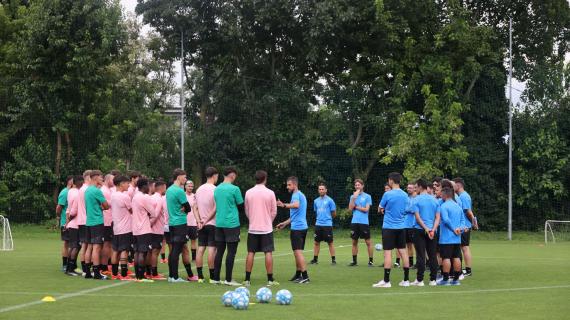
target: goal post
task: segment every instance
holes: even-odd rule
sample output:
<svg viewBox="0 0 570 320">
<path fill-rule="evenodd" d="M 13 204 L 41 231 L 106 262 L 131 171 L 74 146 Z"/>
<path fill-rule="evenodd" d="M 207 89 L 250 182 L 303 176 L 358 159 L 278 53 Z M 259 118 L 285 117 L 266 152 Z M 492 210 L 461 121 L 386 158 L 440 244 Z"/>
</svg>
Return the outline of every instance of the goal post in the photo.
<svg viewBox="0 0 570 320">
<path fill-rule="evenodd" d="M 9 220 L 5 217 L 1 215 L 0 216 L 0 251 L 9 251 L 13 250 L 13 241 Z"/>
<path fill-rule="evenodd" d="M 556 243 L 556 241 L 570 241 L 570 221 L 556 220 L 546 220 L 545 223 L 544 230 L 545 244 L 552 243 Z"/>
</svg>

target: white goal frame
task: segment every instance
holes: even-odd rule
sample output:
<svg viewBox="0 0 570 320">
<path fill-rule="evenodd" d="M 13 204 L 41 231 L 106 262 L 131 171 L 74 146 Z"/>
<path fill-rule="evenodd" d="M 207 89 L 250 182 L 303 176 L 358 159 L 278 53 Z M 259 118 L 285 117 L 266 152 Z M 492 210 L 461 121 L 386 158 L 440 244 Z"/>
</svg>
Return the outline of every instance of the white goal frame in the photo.
<svg viewBox="0 0 570 320">
<path fill-rule="evenodd" d="M 0 216 L 0 225 L 2 229 L 2 237 L 0 240 L 0 251 L 12 251 L 14 248 L 12 235 L 9 220 L 5 217 L 1 215 Z"/>
<path fill-rule="evenodd" d="M 552 229 L 551 223 L 566 223 L 570 224 L 570 221 L 556 220 L 546 220 L 545 223 L 544 231 L 545 233 L 545 244 L 548 244 L 548 233 L 550 233 L 552 237 L 552 243 L 556 243 L 556 241 L 553 230 Z"/>
</svg>

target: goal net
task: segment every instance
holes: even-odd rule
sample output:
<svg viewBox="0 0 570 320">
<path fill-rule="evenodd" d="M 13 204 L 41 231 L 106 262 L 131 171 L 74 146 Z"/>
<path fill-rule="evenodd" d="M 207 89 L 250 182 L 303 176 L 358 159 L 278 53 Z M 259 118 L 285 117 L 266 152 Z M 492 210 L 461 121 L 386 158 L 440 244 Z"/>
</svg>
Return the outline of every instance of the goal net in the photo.
<svg viewBox="0 0 570 320">
<path fill-rule="evenodd" d="M 552 220 L 547 220 L 545 223 L 545 230 L 544 228 L 545 236 L 545 244 L 559 242 L 570 241 L 570 221 Z"/>
<path fill-rule="evenodd" d="M 3 216 L 0 215 L 0 251 L 8 251 L 13 250 L 13 241 L 9 220 Z"/>
</svg>

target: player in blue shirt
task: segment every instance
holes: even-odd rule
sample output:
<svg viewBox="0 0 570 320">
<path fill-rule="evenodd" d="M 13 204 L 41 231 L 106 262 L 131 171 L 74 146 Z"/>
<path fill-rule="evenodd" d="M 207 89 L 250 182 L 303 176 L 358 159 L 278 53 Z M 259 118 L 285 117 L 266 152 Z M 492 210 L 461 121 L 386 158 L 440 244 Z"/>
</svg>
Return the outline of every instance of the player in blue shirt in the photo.
<svg viewBox="0 0 570 320">
<path fill-rule="evenodd" d="M 311 264 L 318 264 L 318 257 L 320 250 L 320 242 L 323 241 L 328 243 L 331 260 L 331 264 L 336 266 L 335 250 L 333 242 L 333 220 L 336 216 L 336 205 L 333 199 L 327 195 L 327 186 L 322 182 L 318 187 L 319 197 L 314 200 L 314 209 L 316 216 L 316 220 L 314 238 L 314 255 L 313 260 L 310 261 Z"/>
<path fill-rule="evenodd" d="M 351 197 L 349 203 L 349 207 L 348 209 L 352 211 L 351 231 L 352 245 L 352 256 L 353 260 L 348 266 L 357 266 L 358 244 L 358 239 L 364 239 L 367 246 L 369 258 L 368 266 L 373 266 L 373 249 L 370 238 L 369 213 L 372 202 L 371 196 L 363 191 L 364 187 L 364 182 L 360 179 L 355 179 L 354 188 L 355 186 L 355 191 Z"/>
<path fill-rule="evenodd" d="M 461 273 L 461 264 L 460 259 L 461 251 L 460 247 L 462 228 L 461 222 L 463 213 L 461 208 L 454 200 L 454 193 L 453 189 L 444 187 L 442 190 L 442 197 L 444 201 L 440 206 L 441 222 L 439 242 L 443 271 L 443 279 L 436 283 L 439 285 L 459 285 L 459 277 Z M 453 264 L 453 280 L 450 282 L 449 280 L 452 262 Z"/>
<path fill-rule="evenodd" d="M 472 256 L 470 250 L 470 239 L 471 229 L 476 230 L 478 229 L 477 219 L 476 219 L 472 210 L 472 201 L 470 195 L 464 190 L 465 184 L 462 178 L 459 177 L 452 180 L 455 182 L 455 191 L 458 195 L 461 200 L 461 205 L 464 213 L 464 217 L 466 230 L 461 237 L 461 247 L 463 255 L 465 262 L 465 269 L 464 276 L 472 276 L 472 271 L 471 267 L 472 265 Z"/>
<path fill-rule="evenodd" d="M 417 255 L 417 276 L 415 281 L 409 284 L 413 286 L 424 286 L 423 281 L 426 263 L 426 251 L 429 258 L 430 276 L 430 286 L 436 285 L 436 280 L 438 268 L 437 257 L 437 245 L 436 232 L 438 228 L 440 220 L 439 206 L 438 202 L 433 196 L 428 193 L 428 183 L 423 179 L 418 179 L 416 183 L 416 187 L 419 194 L 415 199 L 413 209 L 416 222 L 415 227 L 414 243 Z"/>
<path fill-rule="evenodd" d="M 415 229 L 414 227 L 416 223 L 415 217 L 415 213 L 413 209 L 416 196 L 417 195 L 415 183 L 408 183 L 407 187 L 408 199 L 408 203 L 406 207 L 405 227 L 406 235 L 406 245 L 408 253 L 409 259 L 408 257 L 410 267 L 414 267 L 414 241 Z M 400 258 L 397 258 L 397 263 L 399 262 Z"/>
<path fill-rule="evenodd" d="M 373 285 L 376 288 L 387 288 L 391 287 L 390 280 L 390 275 L 392 263 L 392 250 L 397 249 L 403 261 L 404 279 L 399 285 L 405 287 L 409 286 L 409 266 L 408 253 L 406 249 L 405 219 L 406 215 L 406 207 L 408 203 L 408 195 L 400 187 L 400 182 L 402 178 L 401 174 L 394 172 L 389 174 L 388 178 L 388 182 L 392 190 L 384 193 L 380 202 L 380 210 L 384 215 L 384 219 L 382 229 L 382 240 L 384 251 L 384 279 Z"/>
<path fill-rule="evenodd" d="M 279 200 L 276 206 L 290 209 L 290 218 L 285 221 L 280 223 L 276 227 L 281 230 L 290 224 L 291 226 L 290 236 L 291 244 L 294 255 L 297 268 L 296 273 L 290 280 L 296 283 L 304 284 L 308 284 L 310 281 L 306 267 L 306 262 L 303 254 L 308 226 L 306 217 L 307 203 L 306 197 L 298 188 L 298 178 L 293 176 L 287 179 L 287 189 L 292 195 L 290 203 L 284 203 Z"/>
</svg>

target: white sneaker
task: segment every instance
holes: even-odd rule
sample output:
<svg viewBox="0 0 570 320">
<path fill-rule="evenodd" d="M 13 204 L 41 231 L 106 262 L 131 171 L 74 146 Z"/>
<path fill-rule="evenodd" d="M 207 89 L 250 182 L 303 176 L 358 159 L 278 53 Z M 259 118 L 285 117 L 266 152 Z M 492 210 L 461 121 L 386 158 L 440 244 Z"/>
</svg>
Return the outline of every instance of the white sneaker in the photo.
<svg viewBox="0 0 570 320">
<path fill-rule="evenodd" d="M 409 286 L 415 286 L 422 287 L 424 286 L 424 282 L 422 280 L 421 282 L 416 279 L 417 280 L 415 280 L 409 284 L 411 285 Z"/>
<path fill-rule="evenodd" d="M 377 288 L 391 288 L 391 283 L 389 282 L 384 282 L 384 280 L 382 280 L 377 283 L 372 285 L 372 287 Z"/>
<path fill-rule="evenodd" d="M 464 280 L 465 278 L 464 274 L 462 274 L 464 273 L 460 274 L 459 279 L 460 280 Z"/>
<path fill-rule="evenodd" d="M 169 284 L 170 283 L 184 283 L 187 281 L 181 278 L 175 278 L 177 279 L 170 277 L 168 279 Z"/>
<path fill-rule="evenodd" d="M 401 281 L 399 284 L 399 286 L 404 287 L 408 287 L 410 286 L 410 282 L 408 281 Z"/>
<path fill-rule="evenodd" d="M 229 282 L 227 280 L 222 283 L 225 285 L 230 286 L 234 286 L 238 287 L 243 285 L 233 280 Z"/>
<path fill-rule="evenodd" d="M 243 286 L 248 287 L 252 286 L 251 285 L 251 281 L 246 280 L 243 282 Z"/>
<path fill-rule="evenodd" d="M 429 282 L 429 286 L 437 286 L 437 282 L 434 280 L 433 280 Z"/>
</svg>

